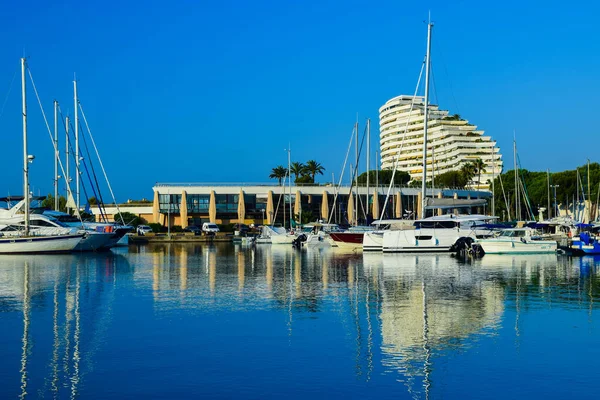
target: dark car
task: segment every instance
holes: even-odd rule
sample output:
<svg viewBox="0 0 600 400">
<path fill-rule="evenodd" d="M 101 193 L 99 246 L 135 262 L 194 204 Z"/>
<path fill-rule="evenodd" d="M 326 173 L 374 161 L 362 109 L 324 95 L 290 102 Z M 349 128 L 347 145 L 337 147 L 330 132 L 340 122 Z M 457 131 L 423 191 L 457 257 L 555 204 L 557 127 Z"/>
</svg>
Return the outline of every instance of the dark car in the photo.
<svg viewBox="0 0 600 400">
<path fill-rule="evenodd" d="M 250 228 L 245 224 L 235 224 L 234 227 L 234 231 L 239 231 L 241 235 L 242 234 L 245 234 L 249 232 Z"/>
<path fill-rule="evenodd" d="M 189 226 L 185 228 L 184 227 L 183 232 L 190 232 L 195 234 L 193 235 L 201 235 L 202 232 L 200 228 L 196 226 Z"/>
</svg>

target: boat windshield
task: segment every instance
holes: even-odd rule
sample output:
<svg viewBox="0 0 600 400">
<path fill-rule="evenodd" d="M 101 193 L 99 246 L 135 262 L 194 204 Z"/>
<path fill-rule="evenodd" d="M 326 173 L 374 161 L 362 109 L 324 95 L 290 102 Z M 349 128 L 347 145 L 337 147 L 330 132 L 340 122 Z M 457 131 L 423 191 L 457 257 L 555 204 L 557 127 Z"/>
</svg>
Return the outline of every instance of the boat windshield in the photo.
<svg viewBox="0 0 600 400">
<path fill-rule="evenodd" d="M 420 221 L 415 221 L 414 225 L 418 229 L 422 228 L 439 229 L 451 229 L 456 227 L 458 223 L 457 221 L 451 221 L 445 220 L 447 221 L 429 220 L 424 220 Z"/>
<path fill-rule="evenodd" d="M 524 237 L 526 236 L 526 232 L 523 230 L 506 230 L 502 232 L 501 232 L 500 236 L 503 237 Z"/>
</svg>

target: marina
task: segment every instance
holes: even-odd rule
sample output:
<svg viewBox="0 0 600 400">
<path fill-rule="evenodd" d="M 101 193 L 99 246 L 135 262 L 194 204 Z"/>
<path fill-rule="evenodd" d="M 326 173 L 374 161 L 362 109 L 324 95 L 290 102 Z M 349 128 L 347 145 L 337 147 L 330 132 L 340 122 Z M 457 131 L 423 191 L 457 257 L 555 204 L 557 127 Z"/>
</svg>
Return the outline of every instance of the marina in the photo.
<svg viewBox="0 0 600 400">
<path fill-rule="evenodd" d="M 595 115 L 596 71 L 594 24 L 581 24 L 598 6 L 455 4 L 432 4 L 426 19 L 422 3 L 383 2 L 376 7 L 342 2 L 238 2 L 233 5 L 216 2 L 153 2 L 105 7 L 66 0 L 65 4 L 7 4 L 0 28 L 9 39 L 0 55 L 0 125 L 4 151 L 0 204 L 0 399 L 448 399 L 597 399 L 600 388 L 597 377 L 600 289 L 600 164 L 597 160 L 598 136 L 582 116 Z"/>
<path fill-rule="evenodd" d="M 0 358 L 0 397 L 104 398 L 108 397 L 197 398 L 365 397 L 398 398 L 495 398 L 499 391 L 512 398 L 593 398 L 598 387 L 594 367 L 600 349 L 595 345 L 600 324 L 597 305 L 600 299 L 597 257 L 571 257 L 556 255 L 487 255 L 468 264 L 448 254 L 420 254 L 348 253 L 332 248 L 309 247 L 299 252 L 287 246 L 247 246 L 228 244 L 186 244 L 135 245 L 102 253 L 43 256 L 0 256 Z"/>
</svg>

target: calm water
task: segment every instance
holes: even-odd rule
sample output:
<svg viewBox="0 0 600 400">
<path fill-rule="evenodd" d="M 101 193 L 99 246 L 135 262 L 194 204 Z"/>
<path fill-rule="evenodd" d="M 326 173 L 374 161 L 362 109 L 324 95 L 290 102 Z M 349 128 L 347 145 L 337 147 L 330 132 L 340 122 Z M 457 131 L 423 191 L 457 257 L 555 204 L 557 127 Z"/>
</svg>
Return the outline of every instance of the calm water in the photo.
<svg viewBox="0 0 600 400">
<path fill-rule="evenodd" d="M 270 246 L 251 248 L 233 246 L 176 245 L 119 249 L 107 255 L 65 256 L 0 256 L 0 398 L 284 398 L 458 398 L 598 398 L 599 323 L 600 284 L 596 267 L 600 259 L 557 256 L 487 256 L 472 263 L 461 263 L 448 255 L 343 254 L 328 248 L 298 252 L 286 247 Z"/>
</svg>

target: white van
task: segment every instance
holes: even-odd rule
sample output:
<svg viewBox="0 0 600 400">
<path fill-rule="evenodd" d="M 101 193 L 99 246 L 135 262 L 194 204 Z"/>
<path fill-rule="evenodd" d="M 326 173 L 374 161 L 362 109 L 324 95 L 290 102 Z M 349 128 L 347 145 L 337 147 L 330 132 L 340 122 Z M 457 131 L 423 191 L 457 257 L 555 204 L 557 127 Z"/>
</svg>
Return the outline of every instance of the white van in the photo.
<svg viewBox="0 0 600 400">
<path fill-rule="evenodd" d="M 206 234 L 215 234 L 220 231 L 217 225 L 213 223 L 203 223 L 202 228 L 202 232 L 204 232 Z"/>
</svg>

